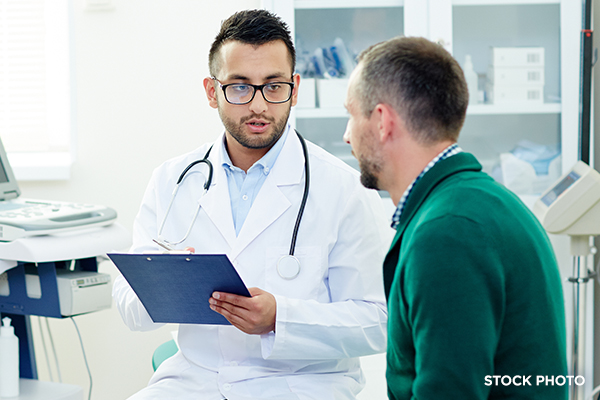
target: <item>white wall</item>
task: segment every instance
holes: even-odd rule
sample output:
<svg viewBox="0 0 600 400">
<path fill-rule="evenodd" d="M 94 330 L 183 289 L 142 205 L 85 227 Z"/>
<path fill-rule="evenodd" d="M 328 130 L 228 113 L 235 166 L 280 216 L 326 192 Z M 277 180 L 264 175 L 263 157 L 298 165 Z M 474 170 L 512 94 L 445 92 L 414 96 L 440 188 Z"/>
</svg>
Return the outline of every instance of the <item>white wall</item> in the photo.
<svg viewBox="0 0 600 400">
<path fill-rule="evenodd" d="M 20 182 L 24 197 L 106 204 L 119 212 L 119 223 L 130 230 L 147 182 L 153 169 L 164 160 L 187 151 L 215 138 L 222 129 L 217 112 L 207 105 L 201 80 L 208 75 L 207 54 L 221 21 L 237 10 L 260 7 L 260 0 L 207 1 L 203 0 L 114 0 L 114 11 L 95 12 L 85 11 L 85 0 L 72 0 L 76 94 L 76 126 L 75 133 L 77 158 L 72 168 L 72 179 L 62 182 Z M 151 356 L 156 346 L 170 339 L 171 326 L 149 333 L 130 332 L 124 325 L 115 308 L 77 317 L 94 380 L 92 399 L 98 400 L 123 399 L 145 386 L 152 373 Z M 64 381 L 88 388 L 88 378 L 75 330 L 71 321 L 49 319 Z M 38 318 L 32 317 L 40 380 L 50 380 L 39 338 Z M 104 262 L 99 270 L 115 275 L 114 266 Z"/>
</svg>

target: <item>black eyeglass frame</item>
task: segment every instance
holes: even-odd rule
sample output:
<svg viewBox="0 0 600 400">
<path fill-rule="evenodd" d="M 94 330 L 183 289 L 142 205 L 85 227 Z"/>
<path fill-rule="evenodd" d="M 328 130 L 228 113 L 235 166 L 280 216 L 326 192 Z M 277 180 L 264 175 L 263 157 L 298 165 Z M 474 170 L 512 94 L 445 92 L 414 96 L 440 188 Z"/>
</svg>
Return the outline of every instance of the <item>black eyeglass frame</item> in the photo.
<svg viewBox="0 0 600 400">
<path fill-rule="evenodd" d="M 243 105 L 248 104 L 252 102 L 256 94 L 257 90 L 260 91 L 263 98 L 266 102 L 273 104 L 282 104 L 288 102 L 291 98 L 293 94 L 293 90 L 295 86 L 294 82 L 272 82 L 266 83 L 262 85 L 255 85 L 247 83 L 239 83 L 223 84 L 214 76 L 210 78 L 219 83 L 219 86 L 223 92 L 226 101 L 233 105 Z M 226 91 L 227 87 L 233 86 L 235 85 L 244 85 L 249 86 L 253 88 L 253 92 L 251 97 L 248 101 L 241 103 L 235 103 L 230 101 L 227 97 Z M 279 84 L 289 85 L 291 90 L 289 96 L 286 100 L 276 102 L 268 100 L 263 92 L 263 88 L 270 85 L 274 85 Z"/>
</svg>

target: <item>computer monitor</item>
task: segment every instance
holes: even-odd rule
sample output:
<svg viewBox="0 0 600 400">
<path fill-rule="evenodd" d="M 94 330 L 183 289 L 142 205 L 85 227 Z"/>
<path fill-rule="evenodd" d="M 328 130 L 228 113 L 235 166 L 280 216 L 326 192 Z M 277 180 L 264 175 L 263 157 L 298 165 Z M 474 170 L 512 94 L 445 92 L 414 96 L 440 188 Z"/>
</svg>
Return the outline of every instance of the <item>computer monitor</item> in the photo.
<svg viewBox="0 0 600 400">
<path fill-rule="evenodd" d="M 0 139 L 0 201 L 17 198 L 21 193 L 11 167 L 4 147 Z"/>
</svg>

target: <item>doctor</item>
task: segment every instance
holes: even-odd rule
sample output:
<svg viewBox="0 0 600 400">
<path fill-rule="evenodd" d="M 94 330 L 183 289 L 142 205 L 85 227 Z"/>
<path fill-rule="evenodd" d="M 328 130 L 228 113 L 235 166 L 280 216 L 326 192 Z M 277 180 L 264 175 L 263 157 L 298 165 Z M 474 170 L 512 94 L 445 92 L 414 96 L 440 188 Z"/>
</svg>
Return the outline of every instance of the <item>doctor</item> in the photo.
<svg viewBox="0 0 600 400">
<path fill-rule="evenodd" d="M 161 237 L 172 242 L 182 238 L 192 222 L 190 233 L 178 248 L 192 247 L 198 253 L 226 253 L 253 295 L 249 298 L 215 292 L 210 300 L 211 307 L 231 322 L 233 326 L 180 325 L 178 338 L 180 351 L 158 368 L 147 387 L 131 399 L 230 399 L 325 400 L 354 399 L 365 383 L 357 357 L 385 351 L 387 314 L 382 282 L 381 264 L 390 236 L 378 195 L 367 191 L 360 185 L 358 173 L 314 144 L 307 142 L 310 183 L 304 211 L 298 231 L 294 254 L 299 261 L 299 268 L 291 272 L 278 270 L 278 260 L 289 254 L 291 238 L 305 191 L 305 159 L 300 138 L 288 124 L 290 108 L 296 104 L 300 79 L 294 72 L 295 52 L 287 26 L 277 17 L 264 10 L 238 12 L 224 22 L 210 50 L 209 63 L 211 76 L 203 81 L 210 106 L 217 109 L 226 131 L 214 142 L 165 163 L 154 171 L 135 222 L 132 253 L 159 249 L 153 242 L 164 219 Z M 150 330 L 157 327 L 125 280 L 121 276 L 115 281 L 113 293 L 118 308 L 126 324 L 133 330 Z M 208 175 L 206 164 L 198 164 L 188 172 L 165 219 L 178 176 L 191 162 L 204 158 L 210 148 L 208 158 L 214 167 L 212 182 L 205 195 L 202 190 Z"/>
</svg>

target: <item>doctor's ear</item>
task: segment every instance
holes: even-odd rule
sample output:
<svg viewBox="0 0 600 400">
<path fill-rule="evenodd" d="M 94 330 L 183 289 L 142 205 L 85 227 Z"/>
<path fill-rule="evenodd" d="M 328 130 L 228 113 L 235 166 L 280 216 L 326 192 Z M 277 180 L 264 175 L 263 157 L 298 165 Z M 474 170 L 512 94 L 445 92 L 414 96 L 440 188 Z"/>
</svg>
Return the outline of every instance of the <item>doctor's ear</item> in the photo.
<svg viewBox="0 0 600 400">
<path fill-rule="evenodd" d="M 292 80 L 294 84 L 294 86 L 292 94 L 292 100 L 291 98 L 292 104 L 290 105 L 294 106 L 297 104 L 298 94 L 300 82 L 300 75 L 298 74 L 294 74 L 292 78 Z"/>
<path fill-rule="evenodd" d="M 215 81 L 209 77 L 208 77 L 204 79 L 203 83 L 206 93 L 209 104 L 212 108 L 217 108 L 217 103 Z"/>
</svg>

